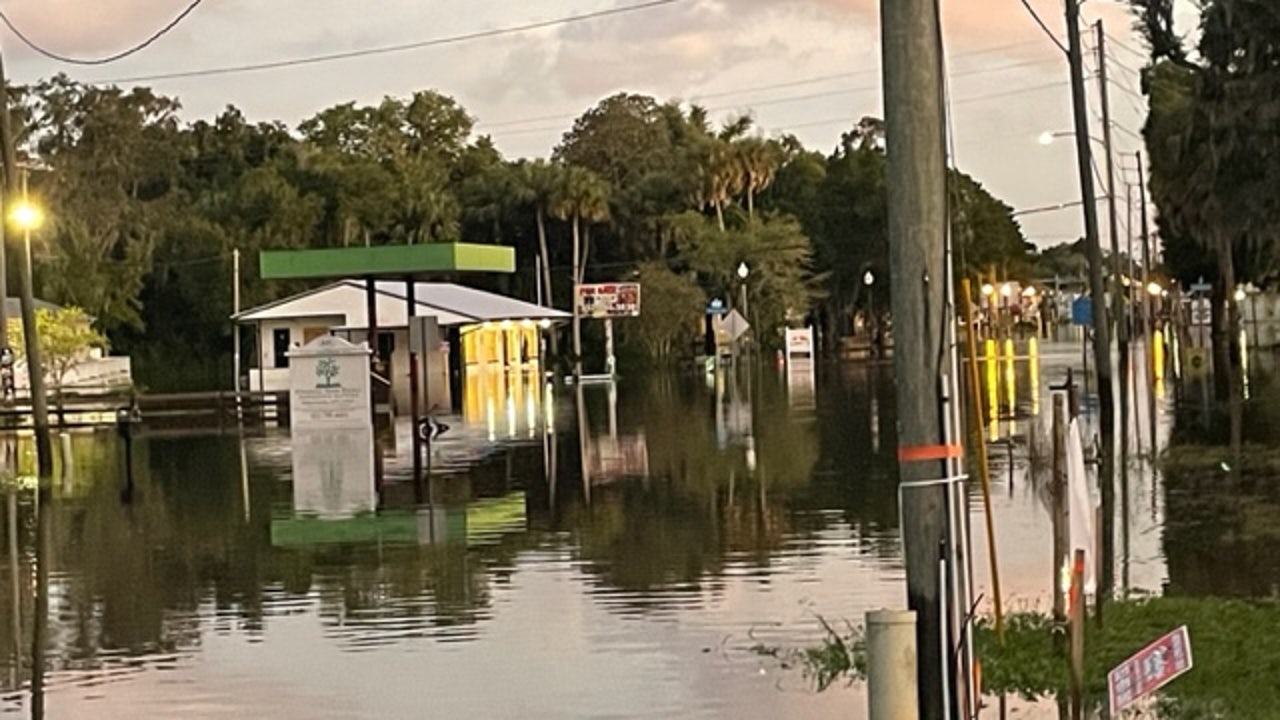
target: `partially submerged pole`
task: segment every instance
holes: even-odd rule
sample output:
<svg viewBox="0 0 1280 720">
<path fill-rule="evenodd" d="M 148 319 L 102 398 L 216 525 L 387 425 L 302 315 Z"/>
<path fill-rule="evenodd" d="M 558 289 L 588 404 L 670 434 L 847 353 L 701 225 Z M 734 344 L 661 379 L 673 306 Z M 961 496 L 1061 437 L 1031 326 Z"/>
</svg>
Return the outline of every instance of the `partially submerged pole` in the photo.
<svg viewBox="0 0 1280 720">
<path fill-rule="evenodd" d="M 959 686 L 964 674 L 957 669 L 956 634 L 962 631 L 953 614 L 969 611 L 952 591 L 964 584 L 966 568 L 957 560 L 960 533 L 951 526 L 955 513 L 952 484 L 958 480 L 952 466 L 961 453 L 948 436 L 951 409 L 945 407 L 946 380 L 953 379 L 946 323 L 948 297 L 945 243 L 948 229 L 944 116 L 942 102 L 942 50 L 939 10 L 935 0 L 897 0 L 881 3 L 887 166 L 888 220 L 899 434 L 901 512 L 909 607 L 917 615 L 919 711 L 924 719 L 960 715 Z"/>
</svg>

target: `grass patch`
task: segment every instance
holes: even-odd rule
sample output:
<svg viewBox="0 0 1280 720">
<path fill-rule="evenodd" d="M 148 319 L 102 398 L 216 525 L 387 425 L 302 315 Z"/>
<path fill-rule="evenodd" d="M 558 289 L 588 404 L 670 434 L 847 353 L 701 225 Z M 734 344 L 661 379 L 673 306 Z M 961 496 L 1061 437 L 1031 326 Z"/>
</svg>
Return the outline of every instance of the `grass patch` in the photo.
<svg viewBox="0 0 1280 720">
<path fill-rule="evenodd" d="M 1107 671 L 1157 637 L 1183 624 L 1189 627 L 1195 668 L 1166 687 L 1159 705 L 1160 717 L 1181 720 L 1216 717 L 1244 720 L 1275 718 L 1280 707 L 1280 636 L 1271 630 L 1280 626 L 1280 601 L 1207 598 L 1159 598 L 1112 603 L 1106 608 L 1103 628 L 1091 622 L 1086 635 L 1086 696 L 1097 705 L 1105 704 Z M 1015 693 L 1027 697 L 1048 697 L 1066 693 L 1069 688 L 1068 667 L 1063 655 L 1055 649 L 1047 617 L 1025 614 L 1009 617 L 1004 648 L 997 644 L 992 626 L 984 622 L 979 628 L 976 645 L 983 662 L 984 687 L 989 692 Z"/>
<path fill-rule="evenodd" d="M 1106 608 L 1106 624 L 1100 628 L 1090 619 L 1086 637 L 1086 701 L 1096 708 L 1104 707 L 1107 696 L 1106 676 L 1110 669 L 1160 636 L 1184 624 L 1189 628 L 1195 668 L 1166 687 L 1157 699 L 1156 716 L 1164 720 L 1272 720 L 1280 715 L 1280 632 L 1280 601 L 1154 597 L 1111 603 Z M 1064 652 L 1055 648 L 1052 621 L 1042 614 L 1020 613 L 1006 617 L 1006 645 L 998 645 L 991 622 L 979 622 L 975 643 L 982 666 L 983 689 L 987 695 L 1010 694 L 1034 700 L 1068 696 L 1069 670 Z M 781 659 L 785 667 L 798 666 L 819 690 L 824 689 L 841 679 L 853 681 L 866 677 L 865 643 L 860 629 L 851 627 L 842 634 L 823 621 L 828 636 L 821 645 L 795 652 L 757 646 L 755 652 Z"/>
</svg>

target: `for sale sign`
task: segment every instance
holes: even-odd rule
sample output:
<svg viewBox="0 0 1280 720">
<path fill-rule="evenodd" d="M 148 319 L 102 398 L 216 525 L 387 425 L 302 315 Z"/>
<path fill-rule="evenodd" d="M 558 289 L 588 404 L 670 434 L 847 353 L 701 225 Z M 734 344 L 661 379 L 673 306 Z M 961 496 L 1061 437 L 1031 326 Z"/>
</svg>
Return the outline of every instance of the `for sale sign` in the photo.
<svg viewBox="0 0 1280 720">
<path fill-rule="evenodd" d="M 1111 714 L 1114 716 L 1140 699 L 1156 691 L 1192 668 L 1192 655 L 1189 635 L 1185 625 L 1155 641 L 1110 671 L 1108 678 Z"/>
</svg>

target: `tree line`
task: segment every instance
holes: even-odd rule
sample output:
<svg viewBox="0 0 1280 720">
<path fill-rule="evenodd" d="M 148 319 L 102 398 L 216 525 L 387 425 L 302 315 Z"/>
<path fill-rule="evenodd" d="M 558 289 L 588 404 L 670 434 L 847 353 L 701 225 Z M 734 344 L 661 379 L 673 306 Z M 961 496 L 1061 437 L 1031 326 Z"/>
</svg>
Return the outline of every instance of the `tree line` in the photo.
<svg viewBox="0 0 1280 720">
<path fill-rule="evenodd" d="M 1130 0 L 1151 57 L 1142 78 L 1150 109 L 1143 133 L 1151 163 L 1151 188 L 1167 268 L 1184 286 L 1203 278 L 1212 283 L 1214 371 L 1219 398 L 1238 397 L 1241 383 L 1238 306 L 1234 298 L 1238 286 L 1247 283 L 1268 287 L 1280 276 L 1280 98 L 1280 18 L 1274 3 L 1263 0 L 1207 0 L 1197 4 L 1199 26 L 1195 41 L 1189 41 L 1174 30 L 1174 0 Z"/>
<path fill-rule="evenodd" d="M 618 325 L 623 353 L 663 363 L 693 352 L 706 302 L 718 297 L 732 307 L 745 295 L 758 341 L 774 345 L 787 324 L 816 323 L 830 339 L 848 335 L 858 308 L 889 308 L 883 123 L 870 117 L 853 124 L 830 153 L 805 148 L 793 135 L 767 137 L 746 114 L 716 124 L 704 108 L 632 94 L 608 96 L 576 119 L 547 158 L 505 158 L 457 101 L 431 89 L 369 105 L 346 103 L 323 110 L 294 128 L 279 122 L 252 122 L 231 105 L 212 120 L 181 121 L 181 102 L 143 87 L 92 86 L 61 76 L 9 90 L 20 158 L 29 166 L 31 190 L 49 210 L 35 253 L 36 288 L 45 299 L 85 309 L 118 352 L 132 354 L 141 381 L 154 387 L 224 385 L 230 334 L 232 252 L 243 253 L 243 306 L 269 301 L 302 289 L 296 282 L 262 282 L 257 276 L 258 249 L 465 241 L 516 247 L 517 272 L 512 276 L 475 278 L 468 281 L 532 300 L 540 280 L 548 303 L 568 309 L 573 283 L 639 278 L 644 288 L 642 317 Z M 997 266 L 1014 275 L 1030 273 L 1027 246 L 1010 208 L 964 173 L 953 170 L 950 183 L 957 270 L 971 274 Z M 735 269 L 744 262 L 750 270 L 744 291 Z M 862 280 L 868 269 L 884 280 L 869 286 Z"/>
</svg>

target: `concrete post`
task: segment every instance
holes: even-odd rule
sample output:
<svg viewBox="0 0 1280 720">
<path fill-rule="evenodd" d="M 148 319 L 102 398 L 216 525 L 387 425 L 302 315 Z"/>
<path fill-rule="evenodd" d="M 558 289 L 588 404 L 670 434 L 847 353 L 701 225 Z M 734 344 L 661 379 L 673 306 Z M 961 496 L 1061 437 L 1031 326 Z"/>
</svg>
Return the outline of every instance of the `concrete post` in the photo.
<svg viewBox="0 0 1280 720">
<path fill-rule="evenodd" d="M 867 665 L 869 720 L 916 720 L 920 717 L 917 678 L 916 613 L 912 611 L 879 610 L 866 613 L 868 661 Z"/>
</svg>

